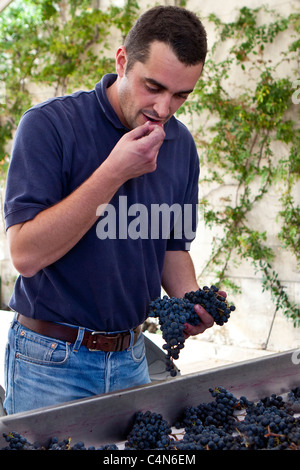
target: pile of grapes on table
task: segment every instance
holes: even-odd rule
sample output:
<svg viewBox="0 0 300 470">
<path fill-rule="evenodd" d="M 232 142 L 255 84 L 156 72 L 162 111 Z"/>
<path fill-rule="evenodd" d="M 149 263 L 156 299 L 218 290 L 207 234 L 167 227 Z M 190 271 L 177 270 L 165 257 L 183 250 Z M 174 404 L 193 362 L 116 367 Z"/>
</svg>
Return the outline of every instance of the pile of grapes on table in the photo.
<svg viewBox="0 0 300 470">
<path fill-rule="evenodd" d="M 158 319 L 163 338 L 165 342 L 162 349 L 166 350 L 166 369 L 172 377 L 177 375 L 173 360 L 178 359 L 180 351 L 184 348 L 185 339 L 184 332 L 186 322 L 194 326 L 199 325 L 201 321 L 194 309 L 195 304 L 200 304 L 213 318 L 215 323 L 220 326 L 224 325 L 230 317 L 230 315 L 235 309 L 235 305 L 229 305 L 228 301 L 225 297 L 221 295 L 217 286 L 213 285 L 210 287 L 206 286 L 195 291 L 186 293 L 183 298 L 170 297 L 166 296 L 157 299 L 150 303 L 149 313 L 149 317 L 159 318 Z"/>
<path fill-rule="evenodd" d="M 246 396 L 236 397 L 228 390 L 220 385 L 209 389 L 212 400 L 198 405 L 186 407 L 174 423 L 169 423 L 161 414 L 148 410 L 144 412 L 138 411 L 133 418 L 133 423 L 127 435 L 125 443 L 109 443 L 95 447 L 89 447 L 80 441 L 73 444 L 71 437 L 60 441 L 54 436 L 46 447 L 36 443 L 31 443 L 21 435 L 13 431 L 4 435 L 7 445 L 0 450 L 104 450 L 108 451 L 131 450 L 189 451 L 222 450 L 300 450 L 300 419 L 296 412 L 300 410 L 300 387 L 293 388 L 284 396 L 273 394 L 255 402 L 248 400 Z"/>
</svg>

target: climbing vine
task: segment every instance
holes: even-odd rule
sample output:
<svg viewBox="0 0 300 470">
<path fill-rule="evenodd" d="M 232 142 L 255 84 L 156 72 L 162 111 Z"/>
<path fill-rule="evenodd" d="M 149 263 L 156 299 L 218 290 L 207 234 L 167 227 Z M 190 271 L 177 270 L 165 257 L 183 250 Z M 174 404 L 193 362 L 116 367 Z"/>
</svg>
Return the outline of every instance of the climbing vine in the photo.
<svg viewBox="0 0 300 470">
<path fill-rule="evenodd" d="M 262 277 L 262 289 L 270 292 L 275 304 L 296 326 L 300 326 L 300 312 L 298 307 L 288 296 L 275 268 L 276 255 L 273 248 L 275 236 L 283 251 L 289 251 L 300 267 L 300 208 L 297 204 L 296 192 L 299 187 L 300 165 L 300 136 L 299 121 L 300 107 L 296 100 L 295 85 L 300 74 L 299 62 L 300 34 L 300 15 L 294 14 L 284 17 L 264 7 L 253 9 L 245 7 L 240 10 L 236 21 L 224 24 L 216 15 L 210 15 L 208 19 L 215 27 L 217 38 L 209 53 L 202 78 L 199 82 L 193 98 L 185 107 L 184 112 L 199 117 L 200 123 L 195 134 L 198 143 L 202 168 L 200 211 L 206 226 L 221 234 L 213 238 L 211 255 L 199 277 L 212 274 L 219 284 L 238 293 L 240 289 L 227 272 L 245 259 L 253 265 L 256 273 Z M 258 207 L 266 209 L 266 204 L 270 213 L 277 211 L 277 221 L 279 225 L 279 234 L 271 233 L 256 220 L 255 211 Z M 273 208 L 268 201 L 270 194 L 276 195 L 278 202 Z M 216 195 L 221 194 L 216 203 Z"/>
<path fill-rule="evenodd" d="M 124 36 L 138 15 L 139 9 L 136 0 L 127 0 L 123 9 L 112 5 L 105 10 L 97 8 L 97 1 L 85 0 L 16 0 L 0 14 L 0 82 L 6 86 L 1 89 L 0 104 L 0 161 L 3 179 L 9 160 L 8 144 L 11 140 L 23 112 L 31 106 L 33 97 L 29 86 L 33 84 L 51 88 L 51 96 L 57 96 L 82 88 L 86 89 L 93 88 L 103 75 L 114 70 L 114 51 L 110 47 L 113 36 Z"/>
</svg>

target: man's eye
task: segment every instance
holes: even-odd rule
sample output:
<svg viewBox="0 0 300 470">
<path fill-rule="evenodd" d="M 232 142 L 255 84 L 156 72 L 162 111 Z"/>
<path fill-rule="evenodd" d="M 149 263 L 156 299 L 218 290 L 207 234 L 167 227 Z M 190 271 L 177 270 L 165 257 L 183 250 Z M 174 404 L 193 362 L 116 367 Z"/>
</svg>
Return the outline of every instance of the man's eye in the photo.
<svg viewBox="0 0 300 470">
<path fill-rule="evenodd" d="M 187 99 L 189 95 L 181 94 L 177 94 L 179 95 L 176 95 L 178 99 L 181 99 L 186 100 Z"/>
<path fill-rule="evenodd" d="M 159 91 L 159 89 L 158 88 L 154 88 L 147 85 L 146 84 L 146 89 L 151 93 L 158 93 Z"/>
</svg>

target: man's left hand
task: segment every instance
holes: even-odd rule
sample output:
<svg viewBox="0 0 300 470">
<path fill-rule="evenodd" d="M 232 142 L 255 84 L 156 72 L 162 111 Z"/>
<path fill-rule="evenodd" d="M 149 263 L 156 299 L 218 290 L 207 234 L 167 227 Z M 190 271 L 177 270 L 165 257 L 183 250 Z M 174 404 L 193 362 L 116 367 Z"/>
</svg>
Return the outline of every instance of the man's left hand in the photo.
<svg viewBox="0 0 300 470">
<path fill-rule="evenodd" d="M 214 324 L 214 319 L 201 305 L 197 304 L 194 307 L 194 309 L 197 314 L 200 318 L 201 319 L 201 323 L 199 325 L 195 326 L 192 325 L 187 323 L 185 325 L 185 331 L 184 329 L 185 338 L 188 338 L 190 336 L 194 336 L 203 333 L 206 329 L 211 328 Z M 226 298 L 227 294 L 223 291 L 219 291 L 218 294 Z"/>
</svg>

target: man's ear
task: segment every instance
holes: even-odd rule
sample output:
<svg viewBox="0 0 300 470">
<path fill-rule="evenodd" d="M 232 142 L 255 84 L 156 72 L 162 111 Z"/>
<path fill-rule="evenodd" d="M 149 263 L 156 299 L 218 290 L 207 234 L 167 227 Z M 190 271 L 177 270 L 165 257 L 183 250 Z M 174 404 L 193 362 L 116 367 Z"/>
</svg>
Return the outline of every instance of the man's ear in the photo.
<svg viewBox="0 0 300 470">
<path fill-rule="evenodd" d="M 120 46 L 116 54 L 116 71 L 119 77 L 123 77 L 125 74 L 126 67 L 127 61 L 127 57 L 126 50 L 124 46 Z"/>
</svg>

